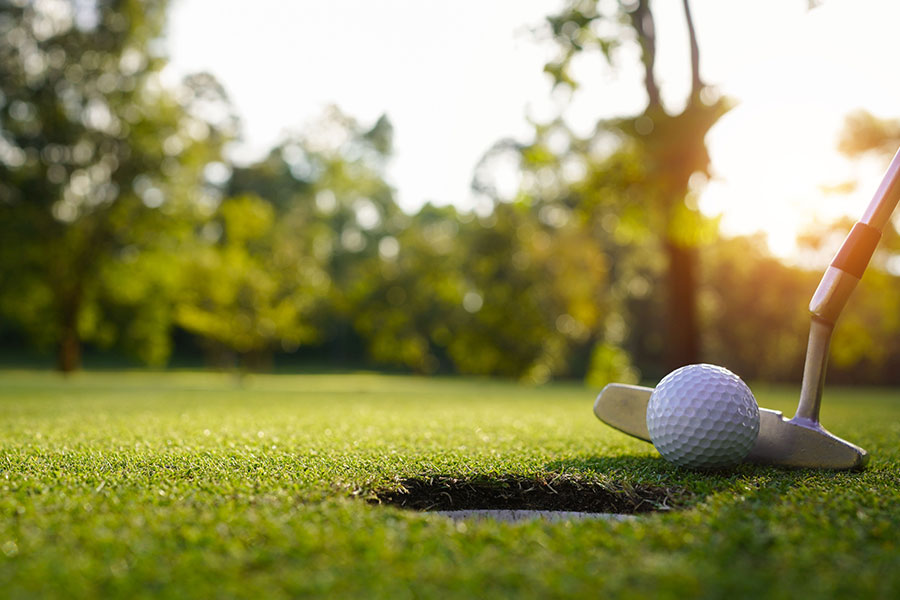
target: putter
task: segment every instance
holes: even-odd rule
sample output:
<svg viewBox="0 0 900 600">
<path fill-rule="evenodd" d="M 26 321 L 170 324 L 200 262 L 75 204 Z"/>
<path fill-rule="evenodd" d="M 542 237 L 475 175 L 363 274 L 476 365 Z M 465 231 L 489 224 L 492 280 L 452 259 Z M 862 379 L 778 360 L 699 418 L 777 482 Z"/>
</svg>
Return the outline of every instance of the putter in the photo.
<svg viewBox="0 0 900 600">
<path fill-rule="evenodd" d="M 819 415 L 831 336 L 838 317 L 863 274 L 900 197 L 900 150 L 893 158 L 879 187 L 861 219 L 855 224 L 824 274 L 810 302 L 811 324 L 798 406 L 795 416 L 788 421 L 780 411 L 761 408 L 759 434 L 745 461 L 762 464 L 790 467 L 844 470 L 860 470 L 865 468 L 869 458 L 867 451 L 830 433 L 820 424 Z M 594 413 L 602 421 L 614 428 L 645 441 L 651 442 L 646 422 L 647 407 L 653 388 L 613 383 L 602 389 L 594 405 Z"/>
</svg>

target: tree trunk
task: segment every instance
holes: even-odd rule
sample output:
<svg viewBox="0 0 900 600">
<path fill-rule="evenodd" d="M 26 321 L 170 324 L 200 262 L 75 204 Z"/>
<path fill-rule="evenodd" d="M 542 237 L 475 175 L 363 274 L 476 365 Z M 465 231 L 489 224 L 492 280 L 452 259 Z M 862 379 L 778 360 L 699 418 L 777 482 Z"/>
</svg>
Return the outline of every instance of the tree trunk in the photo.
<svg viewBox="0 0 900 600">
<path fill-rule="evenodd" d="M 81 342 L 76 328 L 74 324 L 71 325 L 64 325 L 59 342 L 58 351 L 58 361 L 57 366 L 59 371 L 68 374 L 77 370 L 81 367 Z"/>
<path fill-rule="evenodd" d="M 697 248 L 672 240 L 667 230 L 664 246 L 668 261 L 668 279 L 666 283 L 666 341 L 664 355 L 665 366 L 670 370 L 700 361 L 700 339 L 697 312 Z M 682 0 L 690 44 L 691 92 L 688 104 L 683 113 L 677 117 L 670 117 L 661 110 L 660 93 L 654 74 L 656 43 L 655 25 L 648 0 L 640 0 L 632 14 L 632 25 L 636 31 L 641 45 L 645 77 L 645 89 L 648 95 L 648 107 L 644 113 L 662 112 L 661 119 L 670 123 L 680 119 L 697 106 L 703 85 L 700 73 L 700 53 L 688 0 Z M 663 202 L 670 214 L 674 206 L 684 201 L 690 175 L 695 171 L 704 170 L 708 164 L 707 157 L 695 161 L 683 155 L 698 144 L 702 149 L 708 126 L 694 132 L 700 139 L 680 140 L 677 151 L 671 152 L 666 147 L 659 157 L 660 176 L 666 171 L 670 172 L 667 179 L 670 183 L 663 192 Z"/>
<path fill-rule="evenodd" d="M 640 0 L 632 15 L 632 25 L 638 34 L 638 39 L 642 49 L 641 58 L 644 68 L 644 86 L 648 96 L 648 110 L 654 109 L 661 106 L 660 90 L 656 80 L 654 71 L 655 65 L 656 43 L 654 18 L 649 5 L 649 0 Z"/>
<path fill-rule="evenodd" d="M 667 288 L 667 309 L 666 313 L 667 335 L 664 359 L 668 370 L 673 370 L 684 365 L 698 363 L 700 359 L 699 331 L 696 312 L 697 282 L 696 270 L 697 258 L 696 248 L 680 245 L 668 239 L 665 244 L 669 265 Z"/>
<path fill-rule="evenodd" d="M 77 326 L 80 309 L 80 289 L 76 288 L 75 292 L 69 289 L 69 293 L 62 293 L 59 306 L 60 312 L 60 335 L 58 343 L 57 369 L 63 373 L 68 374 L 81 368 L 81 342 Z"/>
<path fill-rule="evenodd" d="M 699 64 L 700 60 L 699 55 L 699 48 L 690 8 L 689 4 L 689 0 L 683 0 L 683 8 L 687 27 L 689 35 L 691 54 L 691 65 L 692 79 L 691 96 L 692 102 L 695 97 L 699 95 L 704 86 L 700 74 Z"/>
</svg>

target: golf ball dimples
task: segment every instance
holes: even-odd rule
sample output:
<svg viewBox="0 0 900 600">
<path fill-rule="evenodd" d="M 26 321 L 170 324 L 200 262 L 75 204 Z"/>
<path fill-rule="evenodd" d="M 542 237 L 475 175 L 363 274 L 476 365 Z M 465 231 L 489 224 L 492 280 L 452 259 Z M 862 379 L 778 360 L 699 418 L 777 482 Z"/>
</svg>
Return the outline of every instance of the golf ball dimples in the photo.
<svg viewBox="0 0 900 600">
<path fill-rule="evenodd" d="M 710 469 L 735 465 L 747 456 L 757 437 L 759 429 L 759 411 L 757 403 L 748 386 L 737 376 L 725 368 L 706 364 L 696 364 L 679 368 L 663 378 L 651 395 L 647 411 L 647 425 L 653 444 L 664 458 L 677 465 L 689 468 Z"/>
</svg>

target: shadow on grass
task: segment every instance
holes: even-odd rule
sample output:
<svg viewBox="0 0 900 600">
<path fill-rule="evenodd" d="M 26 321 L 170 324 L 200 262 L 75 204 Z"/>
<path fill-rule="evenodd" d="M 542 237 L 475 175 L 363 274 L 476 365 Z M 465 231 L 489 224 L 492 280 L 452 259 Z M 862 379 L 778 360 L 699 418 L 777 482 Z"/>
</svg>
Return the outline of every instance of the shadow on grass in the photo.
<svg viewBox="0 0 900 600">
<path fill-rule="evenodd" d="M 687 509 L 697 505 L 714 495 L 731 495 L 735 500 L 735 505 L 751 502 L 764 502 L 770 504 L 782 501 L 799 489 L 820 486 L 844 486 L 864 475 L 860 472 L 784 467 L 747 463 L 742 463 L 732 468 L 713 470 L 695 470 L 675 466 L 660 457 L 634 456 L 583 456 L 548 462 L 543 466 L 547 470 L 571 476 L 617 482 L 619 486 L 651 484 L 669 491 L 669 506 L 679 509 Z"/>
<path fill-rule="evenodd" d="M 656 482 L 679 482 L 692 481 L 724 484 L 738 480 L 757 479 L 792 481 L 801 481 L 813 474 L 824 477 L 842 472 L 781 467 L 748 463 L 717 469 L 693 469 L 676 466 L 659 457 L 633 456 L 586 456 L 549 462 L 543 466 L 549 471 L 577 474 L 590 474 L 612 479 L 623 479 L 636 482 L 646 480 Z"/>
</svg>

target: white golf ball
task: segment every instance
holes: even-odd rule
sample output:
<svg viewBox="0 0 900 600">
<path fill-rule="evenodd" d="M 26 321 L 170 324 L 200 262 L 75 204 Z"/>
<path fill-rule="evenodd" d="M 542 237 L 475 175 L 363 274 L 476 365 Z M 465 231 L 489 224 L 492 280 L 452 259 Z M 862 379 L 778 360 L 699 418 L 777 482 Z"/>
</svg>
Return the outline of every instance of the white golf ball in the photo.
<svg viewBox="0 0 900 600">
<path fill-rule="evenodd" d="M 748 386 L 736 375 L 725 368 L 706 364 L 694 364 L 677 369 L 663 378 L 651 394 L 647 410 L 647 425 L 653 444 L 664 458 L 677 465 L 688 468 L 711 469 L 735 465 L 746 457 L 757 438 L 760 422 L 758 405 Z"/>
</svg>

